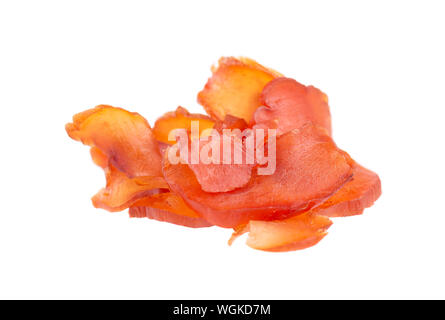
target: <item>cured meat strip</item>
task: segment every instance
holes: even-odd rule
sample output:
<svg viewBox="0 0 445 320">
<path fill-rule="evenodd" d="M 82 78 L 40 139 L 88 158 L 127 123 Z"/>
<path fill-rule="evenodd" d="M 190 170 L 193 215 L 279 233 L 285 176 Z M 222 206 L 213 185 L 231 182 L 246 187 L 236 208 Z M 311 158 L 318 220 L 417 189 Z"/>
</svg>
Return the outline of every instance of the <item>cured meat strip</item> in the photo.
<svg viewBox="0 0 445 320">
<path fill-rule="evenodd" d="M 353 178 L 347 183 L 337 192 L 318 207 L 313 210 L 314 214 L 332 217 L 342 217 L 362 214 L 365 208 L 372 206 L 375 201 L 381 196 L 381 183 L 377 174 L 355 163 L 353 169 Z"/>
<path fill-rule="evenodd" d="M 326 231 L 333 223 L 326 217 L 314 215 L 307 213 L 283 220 L 271 221 L 251 221 L 245 229 L 249 232 L 246 244 L 255 249 L 267 251 L 278 252 L 298 250 L 304 249 L 312 246 L 318 243 L 327 233 Z"/>
<path fill-rule="evenodd" d="M 194 228 L 208 227 L 212 225 L 201 217 L 189 207 L 185 203 L 180 197 L 170 192 L 166 192 L 141 199 L 135 203 L 130 208 L 129 213 L 130 217 L 139 218 L 148 218 L 160 221 L 162 221 Z"/>
<path fill-rule="evenodd" d="M 311 122 L 326 129 L 330 136 L 332 132 L 331 127 L 331 118 L 327 96 L 318 89 L 312 86 L 304 86 L 293 79 L 281 77 L 274 80 L 267 84 L 263 90 L 261 96 L 261 107 L 257 109 L 254 115 L 255 124 L 263 124 L 272 121 L 276 121 L 278 126 L 278 133 L 281 134 L 300 127 L 308 122 Z"/>
<path fill-rule="evenodd" d="M 227 57 L 220 59 L 217 67 L 212 69 L 213 75 L 208 81 L 204 88 L 198 95 L 198 101 L 204 108 L 209 115 L 215 119 L 223 121 L 226 115 L 230 115 L 244 119 L 247 123 L 251 122 L 254 112 L 260 105 L 260 95 L 265 85 L 275 78 L 281 75 L 277 72 L 266 68 L 251 59 Z"/>
<path fill-rule="evenodd" d="M 92 198 L 93 204 L 96 208 L 101 208 L 113 212 L 121 211 L 129 207 L 133 203 L 139 199 L 150 195 L 159 191 L 159 189 L 167 189 L 168 186 L 163 177 L 141 177 L 129 178 L 122 172 L 116 169 L 114 166 L 110 165 L 111 166 L 105 169 L 106 181 L 106 187 L 102 189 Z"/>
<path fill-rule="evenodd" d="M 165 114 L 156 121 L 153 130 L 157 140 L 163 143 L 168 144 L 173 144 L 177 141 L 168 139 L 169 135 L 173 130 L 178 129 L 184 129 L 190 133 L 192 121 L 197 121 L 199 124 L 199 132 L 200 134 L 205 130 L 213 128 L 215 124 L 215 122 L 207 116 L 199 114 L 193 114 L 189 113 L 186 109 L 182 107 L 178 107 L 175 112 L 169 112 Z"/>
<path fill-rule="evenodd" d="M 252 220 L 271 220 L 282 219 L 299 212 L 307 211 L 324 201 L 344 185 L 352 177 L 352 170 L 349 160 L 345 153 L 338 149 L 330 137 L 325 134 L 325 130 L 317 128 L 310 123 L 297 130 L 293 130 L 278 138 L 276 152 L 276 169 L 273 175 L 254 175 L 246 186 L 229 192 L 213 194 L 203 191 L 192 170 L 185 164 L 171 164 L 165 157 L 163 171 L 167 182 L 172 190 L 184 198 L 188 205 L 210 222 L 223 227 L 234 227 Z"/>
<path fill-rule="evenodd" d="M 102 105 L 80 113 L 73 117 L 73 122 L 66 125 L 66 130 L 70 137 L 92 147 L 90 151 L 93 161 L 104 170 L 106 178 L 106 187 L 99 191 L 92 199 L 93 206 L 111 211 L 122 211 L 139 199 L 148 196 L 168 187 L 162 175 L 161 164 L 161 157 L 158 146 L 150 127 L 144 118 L 137 114 L 122 109 L 109 106 Z"/>
<path fill-rule="evenodd" d="M 73 122 L 66 125 L 66 131 L 71 138 L 75 140 L 80 141 L 84 144 L 99 149 L 108 159 L 111 164 L 129 177 L 148 176 L 162 176 L 161 161 L 161 155 L 159 151 L 158 144 L 148 123 L 143 117 L 136 113 L 132 113 L 123 109 L 109 106 L 102 105 L 80 113 L 73 117 Z"/>
</svg>

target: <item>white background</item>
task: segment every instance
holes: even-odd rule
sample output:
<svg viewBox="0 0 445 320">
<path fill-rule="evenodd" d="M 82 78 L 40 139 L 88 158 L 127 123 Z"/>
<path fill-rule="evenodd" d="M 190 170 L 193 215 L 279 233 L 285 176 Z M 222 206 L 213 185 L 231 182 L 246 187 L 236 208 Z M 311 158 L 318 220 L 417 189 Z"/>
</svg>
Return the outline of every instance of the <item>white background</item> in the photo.
<svg viewBox="0 0 445 320">
<path fill-rule="evenodd" d="M 0 5 L 0 94 L 1 120 L 0 298 L 279 298 L 445 298 L 444 171 L 445 65 L 445 9 L 442 1 L 328 1 L 324 2 L 270 1 L 2 1 Z M 110 213 L 93 208 L 89 198 L 105 184 L 102 171 L 91 162 L 88 148 L 68 138 L 63 128 L 74 114 L 99 104 L 110 104 L 141 113 L 152 123 L 160 115 L 181 105 L 194 112 L 201 112 L 195 97 L 210 75 L 209 67 L 224 55 L 248 56 L 303 83 L 316 85 L 329 95 L 336 142 L 358 161 L 378 173 L 382 179 L 383 195 L 363 216 L 336 219 L 328 235 L 320 244 L 307 250 L 287 253 L 266 253 L 247 248 L 242 237 L 232 248 L 226 245 L 231 230 L 216 228 L 196 230 L 149 220 L 129 219 L 126 212 Z"/>
</svg>

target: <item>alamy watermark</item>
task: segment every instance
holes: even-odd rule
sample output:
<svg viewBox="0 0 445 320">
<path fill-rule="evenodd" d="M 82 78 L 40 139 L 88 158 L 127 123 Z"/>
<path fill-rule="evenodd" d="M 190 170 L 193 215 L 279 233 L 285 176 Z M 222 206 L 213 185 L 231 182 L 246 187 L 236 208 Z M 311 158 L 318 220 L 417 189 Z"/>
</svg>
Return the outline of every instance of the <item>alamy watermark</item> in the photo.
<svg viewBox="0 0 445 320">
<path fill-rule="evenodd" d="M 172 164 L 178 164 L 178 163 L 195 165 L 199 164 L 210 165 L 208 164 L 221 165 L 258 165 L 258 175 L 270 175 L 274 173 L 276 168 L 276 130 L 259 128 L 251 129 L 249 128 L 242 131 L 239 129 L 223 129 L 220 132 L 214 129 L 206 129 L 200 132 L 199 125 L 199 121 L 191 121 L 191 128 L 189 133 L 186 129 L 177 129 L 173 130 L 169 133 L 168 140 L 177 142 L 168 150 L 168 161 Z"/>
</svg>

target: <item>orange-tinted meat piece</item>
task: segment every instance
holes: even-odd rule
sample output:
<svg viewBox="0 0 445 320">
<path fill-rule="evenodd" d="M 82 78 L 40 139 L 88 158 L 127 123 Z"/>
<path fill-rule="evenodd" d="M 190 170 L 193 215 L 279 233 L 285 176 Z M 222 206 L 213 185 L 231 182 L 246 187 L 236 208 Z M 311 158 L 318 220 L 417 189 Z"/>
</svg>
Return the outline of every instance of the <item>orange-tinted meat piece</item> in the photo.
<svg viewBox="0 0 445 320">
<path fill-rule="evenodd" d="M 222 134 L 216 139 L 211 136 L 199 140 L 199 159 L 195 159 L 197 163 L 193 163 L 190 151 L 187 158 L 182 157 L 183 161 L 188 164 L 202 188 L 203 191 L 216 193 L 217 192 L 227 192 L 242 187 L 248 183 L 251 178 L 252 170 L 255 164 L 252 158 L 249 164 L 247 157 L 241 138 L 230 134 Z M 191 150 L 190 144 L 179 141 L 180 149 L 182 151 L 187 149 Z M 239 155 L 239 163 L 235 163 L 235 154 Z"/>
<path fill-rule="evenodd" d="M 352 169 L 346 154 L 338 149 L 330 137 L 325 134 L 325 130 L 316 127 L 311 124 L 307 124 L 298 130 L 293 130 L 278 138 L 276 151 L 276 172 L 272 175 L 254 175 L 246 186 L 229 192 L 212 194 L 203 191 L 192 170 L 185 164 L 172 165 L 164 159 L 164 175 L 171 189 L 183 197 L 186 203 L 211 223 L 224 227 L 233 227 L 246 223 L 251 220 L 271 220 L 282 219 L 296 213 L 306 211 L 323 202 L 347 182 L 352 177 Z"/>
<path fill-rule="evenodd" d="M 75 115 L 72 123 L 66 124 L 66 131 L 71 138 L 91 147 L 90 152 L 93 162 L 104 170 L 107 185 L 92 198 L 94 206 L 111 211 L 120 211 L 129 207 L 129 217 L 148 218 L 194 228 L 216 225 L 235 229 L 229 243 L 248 231 L 247 244 L 254 249 L 277 252 L 303 249 L 314 245 L 321 240 L 332 223 L 328 217 L 340 217 L 360 214 L 381 196 L 381 183 L 378 175 L 354 162 L 347 153 L 337 148 L 332 139 L 331 119 L 327 96 L 317 88 L 303 85 L 247 58 L 220 58 L 218 67 L 212 68 L 212 76 L 198 96 L 198 101 L 210 116 L 191 114 L 181 106 L 157 120 L 153 130 L 143 117 L 120 108 L 102 105 Z M 177 153 L 196 141 L 200 142 L 200 157 L 196 164 L 188 153 L 179 164 L 168 162 L 169 151 Z M 259 129 L 266 129 L 266 136 L 274 136 L 273 128 L 279 133 L 276 143 L 272 148 L 266 142 L 249 139 L 262 133 Z M 273 161 L 270 156 L 276 149 L 276 160 L 271 175 L 261 175 L 266 165 L 263 160 Z M 226 129 L 236 129 L 225 141 L 214 141 L 212 134 L 228 134 Z M 210 163 L 201 156 L 208 153 L 219 157 L 219 163 Z M 193 120 L 199 122 L 199 137 L 191 137 Z M 183 129 L 190 136 L 172 138 L 174 129 Z M 235 150 L 241 155 L 242 163 L 234 161 Z M 230 160 L 225 152 L 228 140 L 231 146 Z M 261 152 L 249 154 L 249 147 Z M 251 131 L 241 133 L 245 128 Z"/>
<path fill-rule="evenodd" d="M 224 129 L 238 129 L 242 131 L 248 128 L 248 126 L 247 122 L 243 119 L 230 115 L 226 115 L 223 121 L 217 121 L 214 127 L 214 129 L 221 133 Z"/>
<path fill-rule="evenodd" d="M 161 163 L 161 157 L 157 143 L 146 120 L 139 115 L 122 109 L 108 106 L 99 106 L 73 116 L 73 123 L 66 124 L 66 129 L 70 137 L 92 147 L 90 151 L 94 163 L 104 169 L 106 180 L 106 187 L 99 191 L 92 199 L 94 206 L 111 211 L 120 211 L 128 208 L 131 204 L 139 199 L 155 193 L 169 187 L 162 176 Z"/>
<path fill-rule="evenodd" d="M 269 221 L 251 221 L 246 228 L 249 232 L 246 244 L 255 249 L 275 252 L 290 251 L 304 249 L 312 246 L 316 244 L 327 234 L 326 231 L 332 224 L 329 218 L 306 213 L 285 220 Z"/>
<path fill-rule="evenodd" d="M 331 119 L 327 96 L 318 89 L 312 86 L 304 86 L 293 79 L 281 77 L 274 80 L 266 85 L 261 95 L 261 103 L 263 106 L 257 109 L 254 115 L 254 119 L 256 124 L 266 123 L 272 121 L 277 121 L 279 134 L 285 133 L 293 129 L 298 128 L 308 122 L 311 122 L 326 129 L 331 136 Z"/>
<path fill-rule="evenodd" d="M 101 190 L 92 198 L 93 204 L 95 207 L 104 209 L 112 212 L 121 211 L 127 208 L 133 203 L 139 199 L 159 192 L 160 189 L 168 189 L 168 186 L 163 177 L 142 177 L 128 178 L 125 173 L 118 171 L 113 165 L 109 164 L 108 157 L 96 147 L 89 149 L 94 163 L 104 169 L 106 180 L 106 187 Z"/>
<path fill-rule="evenodd" d="M 78 114 L 73 117 L 73 123 L 66 124 L 66 131 L 71 138 L 91 147 L 95 147 L 100 150 L 102 154 L 106 156 L 111 164 L 129 177 L 152 176 L 162 176 L 161 161 L 161 155 L 158 148 L 158 144 L 147 121 L 143 117 L 136 113 L 132 113 L 120 108 L 102 105 L 92 109 L 88 110 Z"/>
<path fill-rule="evenodd" d="M 109 166 L 109 161 L 107 155 L 102 152 L 99 148 L 93 146 L 93 147 L 90 148 L 90 154 L 92 159 L 95 164 L 104 169 Z"/>
<path fill-rule="evenodd" d="M 151 195 L 161 189 L 167 189 L 168 186 L 163 177 L 140 177 L 130 178 L 124 173 L 116 169 L 114 166 L 110 165 L 111 166 L 104 169 L 106 177 L 106 187 L 102 189 L 92 198 L 93 204 L 96 208 L 101 208 L 113 212 L 121 211 L 127 208 L 136 201 L 141 198 Z"/>
<path fill-rule="evenodd" d="M 132 218 L 148 218 L 154 220 L 165 222 L 188 227 L 193 228 L 201 228 L 213 226 L 201 218 L 197 218 L 180 215 L 176 214 L 166 211 L 154 208 L 141 206 L 143 207 L 131 207 L 129 210 L 129 216 Z"/>
<path fill-rule="evenodd" d="M 163 143 L 168 144 L 175 144 L 176 140 L 169 141 L 168 137 L 172 130 L 179 129 L 187 129 L 185 130 L 190 133 L 192 121 L 199 121 L 199 133 L 201 134 L 204 130 L 213 128 L 215 122 L 207 116 L 199 114 L 190 114 L 185 108 L 179 107 L 173 112 L 169 112 L 165 114 L 155 122 L 153 130 L 157 140 Z"/>
<path fill-rule="evenodd" d="M 211 226 L 211 224 L 202 218 L 188 206 L 185 203 L 180 197 L 170 192 L 158 194 L 141 199 L 132 205 L 129 211 L 130 217 L 143 218 L 148 218 L 194 228 L 207 227 Z"/>
<path fill-rule="evenodd" d="M 251 120 L 255 111 L 260 105 L 260 95 L 265 85 L 281 74 L 262 66 L 250 59 L 244 58 L 237 59 L 232 57 L 220 59 L 217 68 L 213 68 L 213 75 L 208 81 L 204 88 L 198 95 L 198 101 L 205 109 L 208 114 L 215 119 L 223 121 L 226 115 L 230 115 L 244 119 L 248 124 Z"/>
<path fill-rule="evenodd" d="M 378 199 L 381 194 L 381 183 L 377 174 L 365 168 L 358 164 L 354 164 L 353 172 L 353 176 L 351 180 L 343 186 L 340 190 L 318 207 L 313 210 L 314 214 L 332 217 L 341 217 L 361 214 L 365 208 L 370 207 Z"/>
</svg>

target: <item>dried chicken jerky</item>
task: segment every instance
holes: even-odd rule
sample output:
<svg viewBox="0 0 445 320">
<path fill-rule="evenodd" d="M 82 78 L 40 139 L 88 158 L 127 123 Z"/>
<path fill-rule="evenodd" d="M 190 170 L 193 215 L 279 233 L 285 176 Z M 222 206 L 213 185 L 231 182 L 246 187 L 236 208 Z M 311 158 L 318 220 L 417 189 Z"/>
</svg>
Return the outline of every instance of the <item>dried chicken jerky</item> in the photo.
<svg viewBox="0 0 445 320">
<path fill-rule="evenodd" d="M 279 135 L 285 133 L 293 129 L 298 128 L 308 122 L 311 122 L 326 129 L 331 136 L 331 119 L 327 96 L 318 89 L 312 86 L 304 86 L 293 79 L 281 77 L 274 80 L 267 84 L 263 90 L 261 96 L 261 107 L 257 109 L 254 115 L 254 120 L 256 124 L 263 124 L 272 121 L 276 121 Z"/>
<path fill-rule="evenodd" d="M 147 176 L 162 176 L 161 163 L 161 155 L 159 151 L 157 142 L 148 123 L 143 117 L 136 113 L 132 113 L 123 109 L 102 105 L 92 109 L 88 110 L 78 114 L 73 117 L 73 122 L 66 125 L 66 131 L 71 138 L 89 146 L 98 148 L 109 160 L 112 165 L 130 177 Z"/>
<path fill-rule="evenodd" d="M 378 199 L 381 194 L 381 183 L 378 175 L 358 164 L 354 164 L 352 179 L 347 183 L 337 192 L 318 207 L 313 210 L 314 214 L 332 217 L 342 217 L 362 214 L 365 208 L 372 206 L 374 202 Z"/>
<path fill-rule="evenodd" d="M 244 119 L 248 124 L 251 120 L 255 111 L 261 104 L 260 99 L 260 95 L 265 85 L 280 75 L 276 72 L 268 69 L 262 66 L 250 59 L 242 58 L 238 59 L 231 57 L 226 58 L 221 58 L 217 67 L 212 70 L 213 74 L 203 89 L 198 95 L 198 101 L 210 116 L 223 122 L 226 115 L 230 115 Z"/>
<path fill-rule="evenodd" d="M 209 227 L 211 224 L 199 216 L 199 215 L 186 205 L 182 198 L 170 192 L 166 192 L 144 198 L 141 199 L 132 205 L 129 211 L 130 217 L 141 218 L 148 218 L 194 228 Z"/>
<path fill-rule="evenodd" d="M 160 118 L 156 121 L 154 126 L 153 131 L 157 140 L 165 144 L 175 144 L 175 139 L 169 140 L 169 134 L 171 134 L 173 130 L 180 129 L 184 129 L 188 132 L 192 131 L 191 130 L 192 122 L 195 121 L 199 122 L 199 132 L 200 134 L 205 130 L 213 128 L 215 122 L 207 116 L 199 114 L 192 114 L 182 107 L 178 107 L 175 112 L 169 112 L 165 114 Z"/>
<path fill-rule="evenodd" d="M 326 135 L 324 130 L 316 127 L 311 124 L 307 124 L 298 130 L 293 130 L 278 138 L 276 148 L 276 172 L 272 175 L 254 175 L 247 185 L 233 191 L 213 194 L 203 191 L 192 170 L 185 164 L 172 164 L 164 157 L 164 175 L 171 189 L 184 198 L 188 205 L 213 224 L 224 227 L 233 227 L 246 223 L 250 220 L 269 220 L 282 219 L 296 213 L 309 210 L 322 202 L 329 197 L 345 184 L 352 177 L 352 169 L 348 159 L 342 151 L 338 149 L 330 137 Z"/>
</svg>

